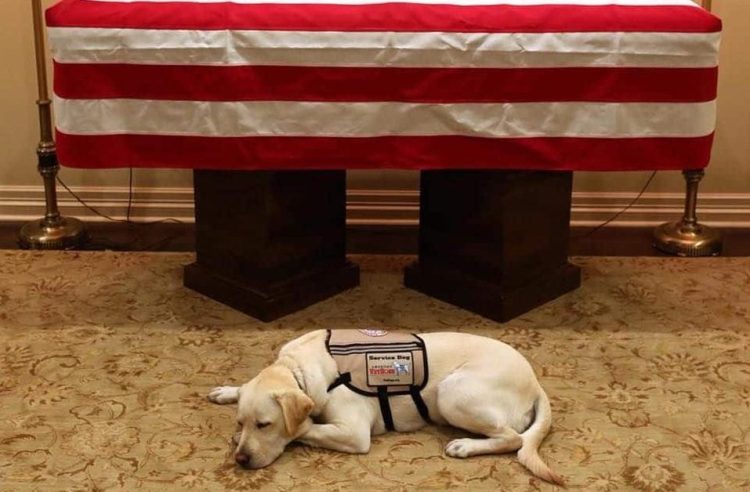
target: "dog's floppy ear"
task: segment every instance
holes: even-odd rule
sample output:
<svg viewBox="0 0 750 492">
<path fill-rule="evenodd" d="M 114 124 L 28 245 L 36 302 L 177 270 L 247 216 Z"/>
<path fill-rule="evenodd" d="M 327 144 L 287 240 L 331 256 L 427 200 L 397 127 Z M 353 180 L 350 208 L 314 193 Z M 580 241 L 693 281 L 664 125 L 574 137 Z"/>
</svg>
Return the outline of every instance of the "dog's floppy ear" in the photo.
<svg viewBox="0 0 750 492">
<path fill-rule="evenodd" d="M 314 401 L 298 388 L 286 391 L 277 393 L 274 397 L 281 407 L 287 433 L 291 436 L 296 436 L 300 426 L 309 415 L 314 406 Z"/>
</svg>

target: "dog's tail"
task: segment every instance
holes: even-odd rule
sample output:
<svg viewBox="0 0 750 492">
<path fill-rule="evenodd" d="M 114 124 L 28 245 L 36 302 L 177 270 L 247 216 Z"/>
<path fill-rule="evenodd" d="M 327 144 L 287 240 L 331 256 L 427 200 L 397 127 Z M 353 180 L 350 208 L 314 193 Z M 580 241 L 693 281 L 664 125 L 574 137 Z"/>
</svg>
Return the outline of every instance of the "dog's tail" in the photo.
<svg viewBox="0 0 750 492">
<path fill-rule="evenodd" d="M 526 431 L 521 434 L 522 441 L 522 445 L 518 452 L 518 458 L 521 463 L 535 475 L 549 482 L 564 486 L 564 481 L 562 477 L 551 470 L 542 460 L 538 453 L 538 449 L 541 443 L 550 430 L 551 424 L 551 408 L 549 400 L 544 390 L 540 388 L 540 394 L 535 404 L 535 415 L 534 422 Z"/>
</svg>

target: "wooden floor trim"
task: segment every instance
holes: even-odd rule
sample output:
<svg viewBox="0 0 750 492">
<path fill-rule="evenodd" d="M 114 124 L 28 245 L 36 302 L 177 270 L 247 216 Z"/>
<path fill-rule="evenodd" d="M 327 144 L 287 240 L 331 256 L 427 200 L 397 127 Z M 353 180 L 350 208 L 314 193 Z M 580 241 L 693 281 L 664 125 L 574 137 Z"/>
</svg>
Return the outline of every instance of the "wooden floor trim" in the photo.
<svg viewBox="0 0 750 492">
<path fill-rule="evenodd" d="M 92 240 L 86 249 L 97 250 L 136 251 L 194 251 L 194 223 L 164 223 L 149 225 L 93 222 L 87 224 Z M 571 228 L 570 251 L 571 256 L 664 256 L 651 246 L 652 227 L 619 227 L 609 226 L 590 234 L 593 228 L 575 227 Z M 417 254 L 418 228 L 412 225 L 366 225 L 349 225 L 347 229 L 348 253 L 353 254 Z M 750 228 L 726 228 L 721 230 L 724 238 L 724 256 L 750 256 Z M 17 249 L 17 236 L 23 222 L 0 222 L 0 249 Z"/>
</svg>

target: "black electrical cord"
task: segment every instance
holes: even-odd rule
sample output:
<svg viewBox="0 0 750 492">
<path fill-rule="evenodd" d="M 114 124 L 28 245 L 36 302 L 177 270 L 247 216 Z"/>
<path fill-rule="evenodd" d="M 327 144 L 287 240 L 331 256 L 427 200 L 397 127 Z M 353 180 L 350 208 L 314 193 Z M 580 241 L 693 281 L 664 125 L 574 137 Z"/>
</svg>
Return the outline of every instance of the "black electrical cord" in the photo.
<svg viewBox="0 0 750 492">
<path fill-rule="evenodd" d="M 58 175 L 57 179 L 58 183 L 71 195 L 80 203 L 89 210 L 95 214 L 112 222 L 129 223 L 134 225 L 145 226 L 170 222 L 171 223 L 184 224 L 184 222 L 174 218 L 167 218 L 154 221 L 138 222 L 129 219 L 130 212 L 128 211 L 127 219 L 117 219 L 100 212 L 96 209 L 90 206 L 66 185 Z M 133 193 L 132 186 L 132 180 L 131 183 L 131 187 L 129 191 L 129 209 L 132 203 L 132 197 Z"/>
<path fill-rule="evenodd" d="M 167 218 L 155 221 L 141 222 L 132 221 L 131 217 L 133 201 L 133 169 L 131 168 L 129 174 L 129 183 L 128 204 L 125 219 L 117 219 L 103 213 L 91 206 L 82 199 L 66 185 L 62 179 L 58 176 L 57 181 L 70 195 L 91 212 L 111 222 L 124 223 L 133 226 L 146 226 L 167 223 L 185 224 L 181 221 L 173 218 Z M 150 251 L 157 247 L 161 247 L 168 242 L 178 237 L 181 234 L 172 234 L 165 236 L 154 243 L 145 245 L 139 245 L 143 238 L 140 232 L 134 240 L 126 243 L 118 243 L 110 241 L 105 238 L 93 238 L 89 244 L 88 249 L 107 249 L 124 251 L 137 249 L 138 250 Z"/>
<path fill-rule="evenodd" d="M 607 220 L 586 233 L 578 236 L 574 236 L 573 239 L 577 241 L 588 238 L 615 220 L 634 205 L 641 198 L 653 180 L 657 173 L 658 172 L 654 170 L 636 197 L 624 208 Z"/>
</svg>

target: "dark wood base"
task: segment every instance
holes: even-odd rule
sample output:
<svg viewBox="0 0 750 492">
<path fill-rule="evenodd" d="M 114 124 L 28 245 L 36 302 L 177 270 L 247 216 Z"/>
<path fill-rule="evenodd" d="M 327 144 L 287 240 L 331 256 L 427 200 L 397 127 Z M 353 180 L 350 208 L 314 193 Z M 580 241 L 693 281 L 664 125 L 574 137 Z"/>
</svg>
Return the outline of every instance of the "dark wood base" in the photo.
<svg viewBox="0 0 750 492">
<path fill-rule="evenodd" d="M 264 321 L 269 321 L 298 310 L 353 287 L 359 284 L 359 268 L 346 260 L 345 194 L 345 171 L 194 171 L 197 262 L 185 268 L 184 285 Z"/>
<path fill-rule="evenodd" d="M 510 287 L 477 278 L 460 270 L 441 265 L 424 266 L 417 261 L 408 266 L 405 270 L 404 282 L 407 287 L 496 321 L 505 322 L 510 320 L 579 287 L 581 282 L 580 269 L 575 265 L 567 264 L 536 279 L 531 279 L 527 284 L 515 287 Z"/>
<path fill-rule="evenodd" d="M 406 286 L 498 321 L 507 321 L 580 286 L 580 270 L 568 262 L 568 249 L 572 172 L 484 171 L 423 171 L 421 181 L 419 249 L 419 260 L 404 271 Z"/>
<path fill-rule="evenodd" d="M 239 280 L 225 276 L 214 270 L 206 268 L 197 263 L 186 266 L 184 272 L 184 285 L 196 291 L 265 322 L 269 322 L 299 310 L 344 291 L 359 285 L 359 267 L 351 262 L 346 262 L 308 271 L 275 285 L 265 286 L 253 286 L 252 282 Z"/>
</svg>

